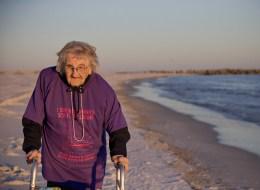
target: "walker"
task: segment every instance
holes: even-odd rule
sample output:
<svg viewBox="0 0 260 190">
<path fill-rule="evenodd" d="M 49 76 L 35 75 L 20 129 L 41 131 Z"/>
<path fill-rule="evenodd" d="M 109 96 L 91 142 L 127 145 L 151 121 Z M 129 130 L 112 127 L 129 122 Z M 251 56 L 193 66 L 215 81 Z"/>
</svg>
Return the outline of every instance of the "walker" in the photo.
<svg viewBox="0 0 260 190">
<path fill-rule="evenodd" d="M 37 161 L 34 160 L 31 167 L 30 185 L 29 190 L 61 190 L 61 188 L 57 187 L 38 187 L 36 184 L 37 170 L 38 166 Z M 119 164 L 116 165 L 116 190 L 125 190 L 124 185 L 125 173 L 125 169 L 123 165 L 119 163 Z"/>
</svg>

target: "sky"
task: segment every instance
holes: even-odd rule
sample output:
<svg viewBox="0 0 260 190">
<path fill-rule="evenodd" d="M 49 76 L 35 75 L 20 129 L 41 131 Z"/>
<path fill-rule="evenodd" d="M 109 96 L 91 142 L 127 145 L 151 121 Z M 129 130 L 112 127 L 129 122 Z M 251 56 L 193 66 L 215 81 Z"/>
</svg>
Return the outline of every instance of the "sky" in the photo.
<svg viewBox="0 0 260 190">
<path fill-rule="evenodd" d="M 101 69 L 111 71 L 171 70 L 178 69 L 247 68 L 260 68 L 260 0 L 130 0 L 91 1 L 87 0 L 59 0 L 0 0 L 0 70 L 17 69 L 41 69 L 45 67 L 56 65 L 57 58 L 56 53 L 68 42 L 73 40 L 84 41 L 96 47 Z"/>
</svg>

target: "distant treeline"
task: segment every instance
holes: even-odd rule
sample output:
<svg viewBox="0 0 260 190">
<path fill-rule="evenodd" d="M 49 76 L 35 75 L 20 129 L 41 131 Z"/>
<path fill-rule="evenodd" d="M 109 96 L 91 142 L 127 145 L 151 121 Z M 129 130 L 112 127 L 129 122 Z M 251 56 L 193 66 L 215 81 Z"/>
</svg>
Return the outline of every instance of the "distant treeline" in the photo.
<svg viewBox="0 0 260 190">
<path fill-rule="evenodd" d="M 186 70 L 185 73 L 197 74 L 204 75 L 225 75 L 230 74 L 234 75 L 241 74 L 260 74 L 260 69 L 230 69 L 226 68 L 228 69 L 213 69 L 207 70 L 209 69 L 203 70 Z M 178 72 L 182 72 L 180 71 L 175 71 Z"/>
<path fill-rule="evenodd" d="M 166 73 L 173 74 L 190 74 L 207 75 L 225 75 L 232 74 L 230 75 L 247 74 L 260 74 L 260 69 L 233 69 L 226 68 L 222 69 L 212 69 L 194 70 L 196 69 L 188 70 L 154 70 L 139 72 L 134 72 L 135 73 L 163 73 L 168 74 Z M 124 74 L 131 73 L 133 72 L 119 72 L 119 73 Z"/>
</svg>

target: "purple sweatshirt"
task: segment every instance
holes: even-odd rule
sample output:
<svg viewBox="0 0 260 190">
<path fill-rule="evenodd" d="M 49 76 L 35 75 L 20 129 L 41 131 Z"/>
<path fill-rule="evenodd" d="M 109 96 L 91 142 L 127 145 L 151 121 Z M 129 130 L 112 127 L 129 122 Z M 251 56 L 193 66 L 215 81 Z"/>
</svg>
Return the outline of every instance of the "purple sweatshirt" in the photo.
<svg viewBox="0 0 260 190">
<path fill-rule="evenodd" d="M 110 135 L 128 126 L 121 110 L 120 104 L 117 99 L 115 92 L 105 80 L 98 73 L 92 73 L 85 84 L 80 88 L 75 90 L 67 85 L 59 74 L 56 71 L 54 66 L 41 71 L 34 91 L 24 114 L 24 117 L 42 126 L 42 167 L 43 177 L 48 181 L 61 182 L 70 181 L 74 181 L 88 184 L 97 188 L 101 188 L 105 172 L 106 158 L 106 136 L 105 130 Z"/>
</svg>

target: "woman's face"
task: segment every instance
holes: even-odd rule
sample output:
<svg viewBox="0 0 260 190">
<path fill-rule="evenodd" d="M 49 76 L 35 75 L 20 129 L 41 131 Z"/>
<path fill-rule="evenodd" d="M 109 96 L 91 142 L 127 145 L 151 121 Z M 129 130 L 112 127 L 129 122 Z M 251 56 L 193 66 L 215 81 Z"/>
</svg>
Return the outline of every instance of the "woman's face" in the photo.
<svg viewBox="0 0 260 190">
<path fill-rule="evenodd" d="M 86 56 L 79 56 L 69 53 L 67 56 L 67 60 L 65 68 L 65 73 L 68 84 L 69 84 L 73 87 L 78 87 L 84 83 L 88 75 L 91 74 L 90 61 L 88 57 Z"/>
</svg>

